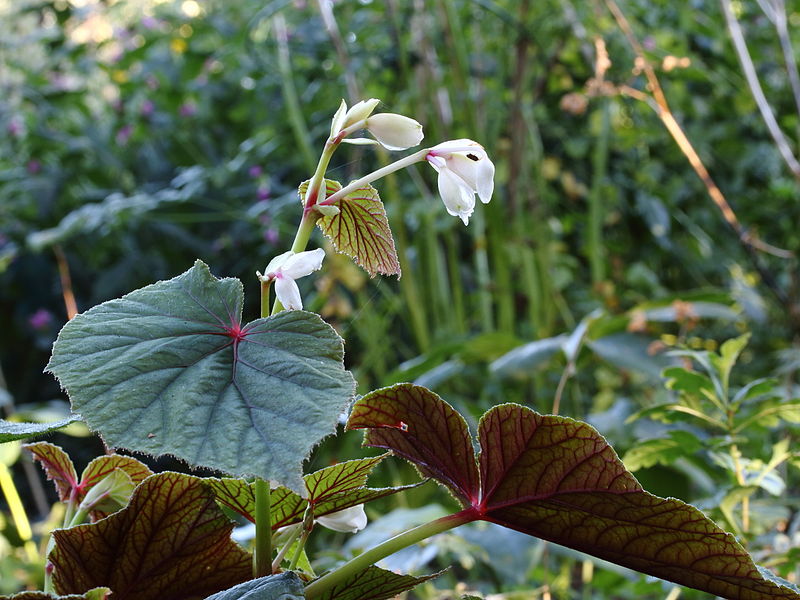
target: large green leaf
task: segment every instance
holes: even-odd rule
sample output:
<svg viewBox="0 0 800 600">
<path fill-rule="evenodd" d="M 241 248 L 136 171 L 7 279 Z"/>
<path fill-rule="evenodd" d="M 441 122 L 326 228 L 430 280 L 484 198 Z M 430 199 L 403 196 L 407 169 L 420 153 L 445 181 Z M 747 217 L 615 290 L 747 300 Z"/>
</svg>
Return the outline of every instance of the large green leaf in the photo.
<svg viewBox="0 0 800 600">
<path fill-rule="evenodd" d="M 207 597 L 205 600 L 303 600 L 303 583 L 293 571 L 251 580 Z"/>
<path fill-rule="evenodd" d="M 464 421 L 449 405 L 431 391 L 405 384 L 368 393 L 355 404 L 347 428 L 366 428 L 365 444 L 393 450 L 454 491 L 464 507 L 461 517 L 492 522 L 548 540 L 654 576 L 729 598 L 740 600 L 800 599 L 800 595 L 785 585 L 764 578 L 742 546 L 698 510 L 680 500 L 655 497 L 644 490 L 599 433 L 587 424 L 560 416 L 544 416 L 516 404 L 504 404 L 490 409 L 479 422 L 479 478 L 475 474 L 475 456 L 470 443 L 468 457 L 463 454 L 470 437 Z"/>
<path fill-rule="evenodd" d="M 58 593 L 81 593 L 94 587 L 107 586 L 113 590 L 115 600 L 180 600 L 199 599 L 247 580 L 251 577 L 251 556 L 229 538 L 233 524 L 226 519 L 215 503 L 213 493 L 201 479 L 177 473 L 163 473 L 147 478 L 136 490 L 126 508 L 96 523 L 53 531 L 56 544 L 49 557 L 54 566 L 53 581 Z"/>
<path fill-rule="evenodd" d="M 47 423 L 30 423 L 26 422 L 20 423 L 0 419 L 0 443 L 7 442 L 41 436 L 65 427 L 74 422 L 80 420 L 80 416 L 73 415 L 57 422 Z"/>
<path fill-rule="evenodd" d="M 343 341 L 318 315 L 302 311 L 289 311 L 241 325 L 242 283 L 235 279 L 216 279 L 200 260 L 189 271 L 171 280 L 159 282 L 93 308 L 69 321 L 59 334 L 48 369 L 57 376 L 70 397 L 74 410 L 82 415 L 91 428 L 101 433 L 110 446 L 130 448 L 155 455 L 172 454 L 195 465 L 209 467 L 240 476 L 260 476 L 302 492 L 301 464 L 320 439 L 334 431 L 337 418 L 354 392 L 354 380 L 343 366 Z"/>
</svg>

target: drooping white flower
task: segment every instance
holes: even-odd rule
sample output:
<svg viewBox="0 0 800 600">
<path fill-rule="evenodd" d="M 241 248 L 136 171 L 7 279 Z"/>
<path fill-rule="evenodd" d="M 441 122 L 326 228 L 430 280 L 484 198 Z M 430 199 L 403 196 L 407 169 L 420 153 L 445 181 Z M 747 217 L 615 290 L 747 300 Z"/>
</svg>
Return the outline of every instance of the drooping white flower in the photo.
<svg viewBox="0 0 800 600">
<path fill-rule="evenodd" d="M 415 120 L 398 114 L 390 113 L 380 113 L 366 118 L 366 127 L 381 145 L 390 150 L 403 150 L 418 145 L 424 137 L 422 125 Z"/>
<path fill-rule="evenodd" d="M 266 283 L 274 280 L 276 296 L 286 309 L 295 310 L 303 308 L 300 292 L 295 280 L 320 269 L 325 253 L 323 249 L 315 249 L 315 250 L 296 253 L 289 251 L 273 258 L 267 266 L 264 275 L 258 274 L 259 278 Z"/>
<path fill-rule="evenodd" d="M 332 513 L 326 516 L 317 517 L 316 521 L 320 524 L 335 531 L 354 533 L 366 527 L 367 523 L 367 517 L 362 504 L 355 506 Z"/>
<path fill-rule="evenodd" d="M 489 203 L 493 192 L 495 167 L 481 145 L 469 139 L 459 139 L 442 143 L 430 149 L 425 158 L 438 173 L 438 190 L 449 214 L 460 217 L 466 226 L 474 210 L 476 192 L 483 203 Z"/>
</svg>

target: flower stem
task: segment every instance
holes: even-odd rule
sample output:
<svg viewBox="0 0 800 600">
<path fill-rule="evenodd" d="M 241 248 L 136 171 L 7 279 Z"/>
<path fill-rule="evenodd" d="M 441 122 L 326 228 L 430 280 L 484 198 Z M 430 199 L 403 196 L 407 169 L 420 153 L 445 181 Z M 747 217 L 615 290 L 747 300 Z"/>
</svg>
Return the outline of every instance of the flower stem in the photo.
<svg viewBox="0 0 800 600">
<path fill-rule="evenodd" d="M 449 515 L 422 525 L 398 535 L 368 550 L 357 556 L 337 569 L 310 583 L 305 589 L 305 599 L 310 600 L 321 596 L 326 592 L 389 555 L 429 537 L 474 520 L 476 515 L 473 509 L 468 509 L 458 513 Z"/>
<path fill-rule="evenodd" d="M 272 574 L 272 541 L 270 483 L 257 477 L 254 483 L 256 536 L 255 537 L 255 551 L 253 559 L 253 573 L 256 578 Z M 260 315 L 263 319 L 269 315 L 269 294 L 270 284 L 260 281 Z"/>
<path fill-rule="evenodd" d="M 270 484 L 259 477 L 254 483 L 255 491 L 255 520 L 256 528 L 254 561 L 253 566 L 254 578 L 272 575 L 272 554 L 271 539 L 272 535 L 270 509 Z"/>
<path fill-rule="evenodd" d="M 332 205 L 348 194 L 374 181 L 401 169 L 405 168 L 415 163 L 423 161 L 430 151 L 430 148 L 425 148 L 377 170 L 365 176 L 350 183 L 330 196 L 326 199 L 317 203 L 321 205 Z"/>
</svg>

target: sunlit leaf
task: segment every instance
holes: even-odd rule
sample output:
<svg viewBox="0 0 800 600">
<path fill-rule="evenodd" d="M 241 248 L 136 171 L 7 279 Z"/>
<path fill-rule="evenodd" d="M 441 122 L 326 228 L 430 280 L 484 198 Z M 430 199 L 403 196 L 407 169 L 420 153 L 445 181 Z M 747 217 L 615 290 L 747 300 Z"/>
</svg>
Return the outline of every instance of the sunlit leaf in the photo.
<svg viewBox="0 0 800 600">
<path fill-rule="evenodd" d="M 77 412 L 113 446 L 129 448 L 156 455 L 172 454 L 193 464 L 213 468 L 239 476 L 258 476 L 281 483 L 298 491 L 302 490 L 301 464 L 320 439 L 334 431 L 337 418 L 355 389 L 352 376 L 343 368 L 343 343 L 331 327 L 314 314 L 302 311 L 289 311 L 241 325 L 242 285 L 237 279 L 215 279 L 200 260 L 192 269 L 173 279 L 157 283 L 95 307 L 69 321 L 59 334 L 48 369 L 59 378 Z"/>
<path fill-rule="evenodd" d="M 112 589 L 116 600 L 183 600 L 203 597 L 251 578 L 251 556 L 229 538 L 233 524 L 227 520 L 216 505 L 212 491 L 201 479 L 176 473 L 162 473 L 148 478 L 136 489 L 127 507 L 96 523 L 53 531 L 56 545 L 49 557 L 54 566 L 53 580 L 58 593 L 80 593 L 94 587 L 106 586 Z"/>
<path fill-rule="evenodd" d="M 384 207 L 377 190 L 369 184 L 352 192 L 333 205 L 339 209 L 338 214 L 322 216 L 317 223 L 321 230 L 332 242 L 337 251 L 351 257 L 371 276 L 378 274 L 391 275 L 401 275 L 401 270 L 392 235 Z M 341 189 L 341 185 L 334 181 L 326 180 L 327 196 Z M 304 201 L 309 182 L 305 182 L 299 188 L 300 196 Z"/>
<path fill-rule="evenodd" d="M 367 428 L 364 444 L 389 449 L 414 463 L 419 470 L 434 477 L 457 494 L 465 509 L 460 513 L 464 518 L 490 521 L 664 579 L 729 598 L 743 600 L 800 599 L 796 592 L 763 577 L 741 545 L 695 508 L 676 499 L 659 498 L 644 491 L 600 434 L 587 424 L 564 417 L 542 415 L 514 403 L 496 406 L 483 415 L 478 429 L 480 479 L 472 477 L 473 462 L 462 457 L 466 427 L 457 425 L 456 412 L 435 394 L 406 384 L 370 393 L 356 402 L 347 428 Z"/>
<path fill-rule="evenodd" d="M 131 457 L 113 454 L 101 456 L 92 460 L 83 471 L 78 489 L 78 500 L 82 500 L 91 488 L 114 471 L 123 471 L 135 486 L 154 473 L 145 464 Z M 91 512 L 92 521 L 108 516 L 106 512 L 98 508 Z"/>
<path fill-rule="evenodd" d="M 691 455 L 700 449 L 701 445 L 699 439 L 689 432 L 678 430 L 669 431 L 669 437 L 649 440 L 638 443 L 627 451 L 622 459 L 625 466 L 629 471 L 634 472 L 640 469 L 651 467 L 657 464 L 667 465 L 684 456 Z"/>
<path fill-rule="evenodd" d="M 22 447 L 32 453 L 34 460 L 39 461 L 44 469 L 47 479 L 53 481 L 60 500 L 65 501 L 69 500 L 71 491 L 79 486 L 78 477 L 71 459 L 61 448 L 48 442 L 38 442 L 24 445 Z"/>
<path fill-rule="evenodd" d="M 402 575 L 371 566 L 340 583 L 332 587 L 324 593 L 316 597 L 316 600 L 383 600 L 394 597 L 403 592 L 411 589 L 424 582 L 439 576 L 441 572 L 420 577 L 416 577 L 409 575 Z"/>
<path fill-rule="evenodd" d="M 0 419 L 0 443 L 2 443 L 45 435 L 63 428 L 72 423 L 80 420 L 79 415 L 73 415 L 65 419 L 59 421 L 48 423 L 30 423 L 26 422 L 20 423 Z"/>
</svg>

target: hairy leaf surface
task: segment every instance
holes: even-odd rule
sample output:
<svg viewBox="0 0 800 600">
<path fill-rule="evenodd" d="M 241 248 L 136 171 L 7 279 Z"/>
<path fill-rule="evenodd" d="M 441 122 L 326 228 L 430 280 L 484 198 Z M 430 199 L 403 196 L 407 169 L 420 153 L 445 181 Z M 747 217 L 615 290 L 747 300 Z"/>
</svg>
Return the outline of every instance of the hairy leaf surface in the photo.
<svg viewBox="0 0 800 600">
<path fill-rule="evenodd" d="M 304 596 L 303 592 L 304 588 L 301 580 L 293 571 L 251 580 L 209 596 L 204 600 L 302 600 Z"/>
<path fill-rule="evenodd" d="M 0 419 L 0 443 L 1 443 L 41 436 L 61 429 L 72 423 L 80 420 L 80 416 L 73 415 L 69 417 L 59 421 L 48 423 L 35 423 L 25 422 L 19 423 Z"/>
<path fill-rule="evenodd" d="M 241 325 L 242 285 L 237 279 L 216 279 L 199 260 L 190 270 L 171 280 L 159 282 L 93 308 L 69 321 L 59 334 L 48 369 L 57 376 L 70 396 L 74 410 L 82 415 L 92 429 L 99 431 L 110 445 L 134 449 L 155 455 L 172 454 L 195 465 L 209 467 L 240 476 L 256 476 L 277 481 L 297 491 L 302 491 L 301 464 L 321 438 L 334 431 L 337 418 L 354 392 L 353 378 L 344 368 L 342 339 L 317 315 L 302 311 L 289 311 Z"/>
<path fill-rule="evenodd" d="M 476 520 L 486 520 L 575 549 L 639 571 L 728 598 L 740 600 L 800 599 L 800 594 L 774 580 L 765 579 L 742 546 L 697 509 L 679 500 L 656 497 L 643 490 L 599 433 L 587 424 L 564 417 L 544 416 L 520 405 L 506 404 L 491 408 L 479 423 L 479 477 L 474 472 L 475 457 L 460 456 L 470 440 L 466 425 L 452 408 L 432 392 L 406 383 L 367 394 L 355 404 L 347 428 L 366 428 L 365 444 L 393 450 L 455 492 L 464 507 L 464 514 Z"/>
<path fill-rule="evenodd" d="M 96 523 L 54 531 L 56 545 L 49 557 L 54 566 L 53 580 L 58 593 L 81 593 L 94 587 L 106 586 L 112 589 L 116 600 L 185 600 L 200 599 L 251 578 L 251 556 L 229 538 L 233 524 L 227 520 L 216 505 L 212 491 L 198 478 L 176 473 L 162 473 L 148 478 L 137 488 L 126 508 Z"/>
</svg>

